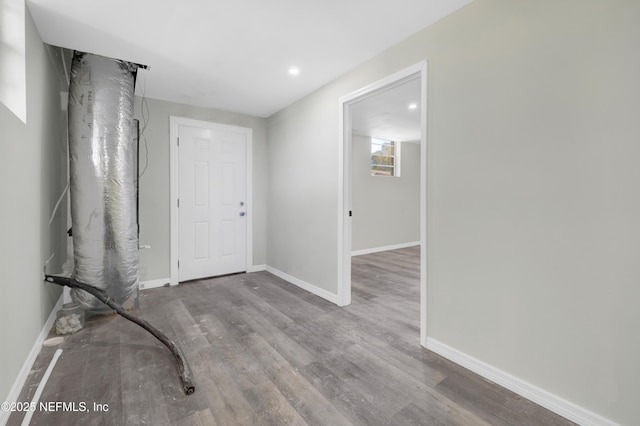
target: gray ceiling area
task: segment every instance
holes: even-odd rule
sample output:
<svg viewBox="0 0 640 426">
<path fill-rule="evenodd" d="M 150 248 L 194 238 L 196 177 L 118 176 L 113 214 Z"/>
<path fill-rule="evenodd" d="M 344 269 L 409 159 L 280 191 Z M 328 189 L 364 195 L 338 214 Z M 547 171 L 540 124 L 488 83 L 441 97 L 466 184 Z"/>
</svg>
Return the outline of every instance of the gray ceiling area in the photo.
<svg viewBox="0 0 640 426">
<path fill-rule="evenodd" d="M 271 0 L 215 1 L 131 0 L 26 0 L 43 42 L 53 45 L 147 65 L 151 69 L 139 73 L 138 95 L 144 94 L 150 98 L 265 117 L 271 115 L 333 80 L 361 63 L 466 5 L 472 0 L 325 0 L 321 1 Z M 295 67 L 299 72 L 289 73 Z"/>
<path fill-rule="evenodd" d="M 351 107 L 353 133 L 364 136 L 401 142 L 414 141 L 419 141 L 421 134 L 420 111 L 421 107 L 420 90 L 420 79 L 416 78 L 400 85 L 375 94 L 355 103 Z"/>
</svg>

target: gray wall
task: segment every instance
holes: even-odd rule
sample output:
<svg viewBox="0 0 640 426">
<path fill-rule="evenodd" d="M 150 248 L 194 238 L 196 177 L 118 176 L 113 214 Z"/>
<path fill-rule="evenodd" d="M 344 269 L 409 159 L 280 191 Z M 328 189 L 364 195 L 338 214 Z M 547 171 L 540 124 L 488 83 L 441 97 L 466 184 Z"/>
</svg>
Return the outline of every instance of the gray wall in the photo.
<svg viewBox="0 0 640 426">
<path fill-rule="evenodd" d="M 148 166 L 140 180 L 140 245 L 150 245 L 151 249 L 140 251 L 140 267 L 141 281 L 170 278 L 170 195 L 169 158 L 170 148 L 169 141 L 170 133 L 169 116 L 176 116 L 249 128 L 253 129 L 253 257 L 254 265 L 262 265 L 266 264 L 267 171 L 266 120 L 262 118 L 152 99 L 147 99 L 149 111 L 147 126 L 144 134 L 148 151 Z M 134 116 L 143 122 L 141 98 L 136 97 Z M 141 170 L 145 163 L 145 146 L 143 141 L 140 147 Z M 143 84 L 144 72 L 154 72 L 140 70 L 139 75 L 139 84 Z"/>
<path fill-rule="evenodd" d="M 420 144 L 404 142 L 401 144 L 400 167 L 401 172 L 400 177 L 370 176 L 371 157 L 370 138 L 354 134 L 352 138 L 352 192 L 352 207 L 353 211 L 352 228 L 352 250 L 371 249 L 393 245 L 420 241 Z"/>
<path fill-rule="evenodd" d="M 429 253 L 428 336 L 552 393 L 620 423 L 634 424 L 640 416 L 640 407 L 636 402 L 640 353 L 640 261 L 640 151 L 638 117 L 640 109 L 640 4 L 637 0 L 548 2 L 499 0 L 478 0 L 413 36 L 268 119 L 269 167 L 268 265 L 333 293 L 337 289 L 338 99 L 344 95 L 427 58 L 429 62 L 428 129 L 428 241 Z"/>
<path fill-rule="evenodd" d="M 26 91 L 27 121 L 25 125 L 0 102 L 1 155 L 2 163 L 0 170 L 0 197 L 2 201 L 0 228 L 0 272 L 2 270 L 0 308 L 0 395 L 6 396 L 15 382 L 20 370 L 52 309 L 59 298 L 61 290 L 43 282 L 43 265 L 52 253 L 56 253 L 49 265 L 52 272 L 60 272 L 61 264 L 66 260 L 66 203 L 62 202 L 52 226 L 48 223 L 55 204 L 66 184 L 66 116 L 60 108 L 60 77 L 53 61 L 60 61 L 60 50 L 52 50 L 43 44 L 29 13 L 26 8 Z"/>
</svg>

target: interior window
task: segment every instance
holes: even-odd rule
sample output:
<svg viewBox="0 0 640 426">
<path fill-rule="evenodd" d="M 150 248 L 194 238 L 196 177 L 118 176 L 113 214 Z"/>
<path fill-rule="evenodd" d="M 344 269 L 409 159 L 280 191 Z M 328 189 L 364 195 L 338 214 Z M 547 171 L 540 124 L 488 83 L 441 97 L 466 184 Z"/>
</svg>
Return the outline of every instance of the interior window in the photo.
<svg viewBox="0 0 640 426">
<path fill-rule="evenodd" d="M 387 140 L 371 138 L 371 166 L 370 170 L 372 176 L 391 176 L 396 177 L 400 176 L 399 164 L 400 146 L 398 142 Z"/>
</svg>

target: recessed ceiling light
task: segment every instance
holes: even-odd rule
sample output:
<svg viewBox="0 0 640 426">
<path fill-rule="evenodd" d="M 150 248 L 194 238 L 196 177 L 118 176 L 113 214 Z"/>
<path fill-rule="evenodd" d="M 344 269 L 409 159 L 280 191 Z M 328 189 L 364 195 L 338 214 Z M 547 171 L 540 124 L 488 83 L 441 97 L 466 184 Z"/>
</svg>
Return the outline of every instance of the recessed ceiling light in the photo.
<svg viewBox="0 0 640 426">
<path fill-rule="evenodd" d="M 289 67 L 289 73 L 294 76 L 296 76 L 298 75 L 300 71 L 299 68 L 295 67 L 291 67 L 290 69 Z"/>
<path fill-rule="evenodd" d="M 416 103 L 413 103 L 409 104 L 408 108 L 411 110 L 413 110 L 417 109 L 417 105 Z"/>
</svg>

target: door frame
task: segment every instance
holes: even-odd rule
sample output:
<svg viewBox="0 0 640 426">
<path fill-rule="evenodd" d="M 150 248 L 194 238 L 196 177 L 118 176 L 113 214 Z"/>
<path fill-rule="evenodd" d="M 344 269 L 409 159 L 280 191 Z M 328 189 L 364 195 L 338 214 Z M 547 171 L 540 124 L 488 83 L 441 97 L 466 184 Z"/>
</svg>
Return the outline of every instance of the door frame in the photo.
<svg viewBox="0 0 640 426">
<path fill-rule="evenodd" d="M 247 143 L 245 160 L 246 178 L 246 215 L 247 219 L 246 246 L 246 262 L 245 269 L 249 270 L 253 264 L 253 215 L 252 146 L 252 129 L 248 128 L 175 116 L 170 116 L 170 218 L 170 285 L 174 286 L 179 284 L 179 270 L 178 266 L 179 254 L 179 227 L 178 204 L 179 174 L 178 139 L 180 125 L 222 131 L 231 131 L 245 134 Z"/>
<path fill-rule="evenodd" d="M 420 343 L 426 347 L 427 329 L 427 295 L 428 285 L 427 274 L 428 256 L 427 233 L 427 201 L 428 197 L 427 172 L 428 159 L 427 130 L 427 98 L 428 64 L 425 60 L 344 96 L 339 99 L 339 165 L 338 230 L 338 280 L 337 293 L 339 306 L 348 306 L 351 302 L 351 277 L 352 223 L 349 214 L 352 209 L 352 128 L 351 106 L 355 103 L 376 94 L 400 85 L 408 81 L 419 78 L 421 82 L 421 95 L 420 103 L 421 107 L 420 174 L 420 240 L 421 244 L 420 257 Z"/>
</svg>

